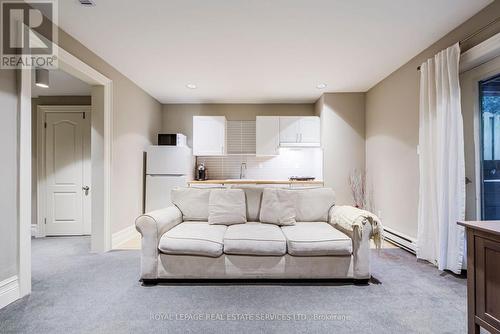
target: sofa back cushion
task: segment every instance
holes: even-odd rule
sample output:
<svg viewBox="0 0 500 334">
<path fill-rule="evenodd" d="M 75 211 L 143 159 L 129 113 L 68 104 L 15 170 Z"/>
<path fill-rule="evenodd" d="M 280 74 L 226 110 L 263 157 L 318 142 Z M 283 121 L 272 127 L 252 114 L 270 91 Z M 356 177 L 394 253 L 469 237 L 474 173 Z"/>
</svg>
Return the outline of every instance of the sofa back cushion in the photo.
<svg viewBox="0 0 500 334">
<path fill-rule="evenodd" d="M 245 195 L 242 189 L 214 189 L 210 191 L 209 202 L 209 213 L 208 220 L 209 224 L 224 225 L 229 225 L 247 223 L 246 212 Z"/>
<path fill-rule="evenodd" d="M 283 226 L 290 225 L 294 225 L 296 220 L 296 210 L 295 208 L 297 199 L 296 198 L 297 193 L 295 191 L 291 190 L 275 188 L 265 188 L 263 193 L 260 214 L 260 221 L 264 223 L 269 223 Z"/>
<path fill-rule="evenodd" d="M 289 191 L 295 194 L 294 200 L 295 206 L 295 220 L 303 222 L 318 221 L 327 221 L 329 209 L 335 204 L 335 192 L 330 188 L 296 189 L 264 188 L 266 189 L 279 189 L 282 191 Z M 208 221 L 209 211 L 209 202 L 210 192 L 214 189 L 187 187 L 173 189 L 171 195 L 172 203 L 177 206 L 182 213 L 184 221 L 190 220 L 197 221 Z M 246 200 L 246 211 L 247 221 L 261 221 L 261 209 L 263 206 L 263 197 L 264 187 L 237 187 L 244 191 Z"/>
<path fill-rule="evenodd" d="M 245 187 L 236 187 L 233 189 L 240 189 L 244 191 L 246 202 L 246 213 L 247 221 L 254 222 L 259 221 L 262 198 L 263 193 L 264 189 L 263 187 L 253 186 L 247 186 Z"/>
<path fill-rule="evenodd" d="M 296 193 L 296 203 L 295 207 L 296 211 L 296 220 L 300 222 L 317 222 L 321 221 L 324 222 L 328 221 L 328 214 L 330 209 L 335 203 L 335 192 L 330 188 L 315 188 L 311 189 L 299 189 L 289 190 Z"/>
<path fill-rule="evenodd" d="M 172 189 L 171 196 L 172 203 L 182 212 L 184 221 L 208 221 L 209 211 L 209 200 L 211 189 L 185 187 Z"/>
</svg>

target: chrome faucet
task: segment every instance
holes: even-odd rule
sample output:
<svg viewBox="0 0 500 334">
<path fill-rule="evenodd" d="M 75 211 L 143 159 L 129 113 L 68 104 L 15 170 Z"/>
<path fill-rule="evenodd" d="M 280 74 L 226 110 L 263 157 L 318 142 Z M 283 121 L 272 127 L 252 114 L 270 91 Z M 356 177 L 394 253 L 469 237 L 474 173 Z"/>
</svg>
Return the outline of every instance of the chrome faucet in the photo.
<svg viewBox="0 0 500 334">
<path fill-rule="evenodd" d="M 240 179 L 244 179 L 246 176 L 246 172 L 247 166 L 245 162 L 242 162 L 240 168 Z"/>
</svg>

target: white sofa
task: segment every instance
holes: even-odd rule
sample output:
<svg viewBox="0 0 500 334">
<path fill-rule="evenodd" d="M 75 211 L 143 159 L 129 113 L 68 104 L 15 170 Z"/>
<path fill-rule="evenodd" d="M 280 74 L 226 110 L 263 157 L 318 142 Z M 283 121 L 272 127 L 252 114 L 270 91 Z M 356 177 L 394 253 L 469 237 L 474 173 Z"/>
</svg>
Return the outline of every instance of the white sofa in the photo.
<svg viewBox="0 0 500 334">
<path fill-rule="evenodd" d="M 293 226 L 280 226 L 259 222 L 263 188 L 242 188 L 245 194 L 247 223 L 234 225 L 212 225 L 208 223 L 208 210 L 210 189 L 185 188 L 173 191 L 172 197 L 177 205 L 144 214 L 137 218 L 136 227 L 142 236 L 141 265 L 141 278 L 145 285 L 163 279 L 351 279 L 367 281 L 370 277 L 370 246 L 371 228 L 369 224 L 363 227 L 363 233 L 356 233 L 357 225 L 350 231 L 340 228 L 331 219 L 335 198 L 333 190 L 325 188 L 294 190 L 296 222 Z"/>
</svg>

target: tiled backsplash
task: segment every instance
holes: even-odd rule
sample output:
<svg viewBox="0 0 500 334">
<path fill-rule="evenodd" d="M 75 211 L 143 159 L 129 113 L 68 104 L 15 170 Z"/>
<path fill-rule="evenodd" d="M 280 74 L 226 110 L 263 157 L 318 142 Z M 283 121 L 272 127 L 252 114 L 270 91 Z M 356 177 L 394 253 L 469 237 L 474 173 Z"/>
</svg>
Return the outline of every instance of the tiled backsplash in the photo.
<svg viewBox="0 0 500 334">
<path fill-rule="evenodd" d="M 208 172 L 208 179 L 239 179 L 242 162 L 246 164 L 245 179 L 273 180 L 287 180 L 292 176 L 311 176 L 319 180 L 323 180 L 323 152 L 321 148 L 280 148 L 280 155 L 269 157 L 249 155 L 205 156 L 201 156 L 197 157 L 197 163 L 204 162 Z"/>
</svg>

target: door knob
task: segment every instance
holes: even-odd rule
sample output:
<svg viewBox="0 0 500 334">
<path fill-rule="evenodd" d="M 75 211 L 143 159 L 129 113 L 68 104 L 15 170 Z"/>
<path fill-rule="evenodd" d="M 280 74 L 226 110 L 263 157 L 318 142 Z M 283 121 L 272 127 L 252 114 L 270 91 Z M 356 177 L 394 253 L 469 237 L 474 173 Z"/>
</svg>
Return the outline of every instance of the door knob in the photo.
<svg viewBox="0 0 500 334">
<path fill-rule="evenodd" d="M 89 186 L 83 186 L 82 189 L 83 190 L 85 191 L 85 195 L 88 195 L 89 190 L 90 190 Z"/>
</svg>

